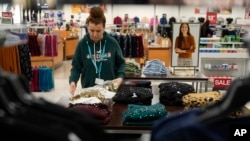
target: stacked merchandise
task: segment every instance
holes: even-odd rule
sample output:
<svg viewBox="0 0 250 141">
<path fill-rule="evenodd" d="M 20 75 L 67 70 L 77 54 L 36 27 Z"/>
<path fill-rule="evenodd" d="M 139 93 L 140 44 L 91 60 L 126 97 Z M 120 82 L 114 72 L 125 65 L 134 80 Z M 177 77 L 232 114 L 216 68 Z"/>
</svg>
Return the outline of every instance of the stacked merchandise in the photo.
<svg viewBox="0 0 250 141">
<path fill-rule="evenodd" d="M 120 86 L 117 91 L 115 96 L 113 97 L 113 101 L 117 103 L 133 104 L 150 105 L 151 105 L 152 100 L 153 96 L 152 90 L 150 88 L 140 87 L 129 86 L 123 85 L 125 86 Z"/>
<path fill-rule="evenodd" d="M 82 89 L 80 92 L 76 92 L 73 97 L 70 98 L 69 103 L 69 108 L 72 109 L 78 110 L 82 112 L 86 113 L 95 119 L 98 123 L 103 125 L 108 124 L 111 119 L 112 115 L 112 112 L 109 106 L 106 102 L 112 100 L 110 99 L 114 96 L 115 92 L 112 92 L 103 87 L 102 87 L 98 85 L 91 87 Z"/>
<path fill-rule="evenodd" d="M 146 65 L 143 71 L 143 74 L 148 75 L 167 75 L 167 70 L 165 66 L 161 61 L 157 59 L 152 59 L 154 60 L 151 60 L 147 62 L 146 61 Z"/>
<path fill-rule="evenodd" d="M 193 86 L 189 84 L 185 83 L 177 82 L 171 82 L 167 83 L 161 83 L 159 86 L 159 91 L 160 97 L 159 95 L 160 103 L 161 103 L 165 105 L 183 106 L 182 98 L 183 96 L 188 94 L 190 93 L 194 93 L 195 91 Z"/>
<path fill-rule="evenodd" d="M 167 114 L 167 112 L 164 105 L 159 103 L 157 103 L 155 104 L 147 106 L 145 105 L 140 105 L 130 104 L 129 103 L 128 108 L 123 114 L 123 125 L 130 125 L 149 126 L 153 124 L 153 122 L 161 118 L 166 116 Z"/>
<path fill-rule="evenodd" d="M 25 44 L 28 42 L 28 37 L 26 32 L 25 31 L 25 26 L 19 25 L 15 25 L 15 27 L 12 25 L 1 25 L 1 29 L 2 29 L 0 33 L 0 46 L 6 46 L 4 47 L 9 46 Z"/>
<path fill-rule="evenodd" d="M 130 62 L 126 61 L 125 68 L 125 74 L 133 74 L 138 75 L 136 74 L 141 74 L 141 72 L 140 65 L 136 62 Z"/>
</svg>

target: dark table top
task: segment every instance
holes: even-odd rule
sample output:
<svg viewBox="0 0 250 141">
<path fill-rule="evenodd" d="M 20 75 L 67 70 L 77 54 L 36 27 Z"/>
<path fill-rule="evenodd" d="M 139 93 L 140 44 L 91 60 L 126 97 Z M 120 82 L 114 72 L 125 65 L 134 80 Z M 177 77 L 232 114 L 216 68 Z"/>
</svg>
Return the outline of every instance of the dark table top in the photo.
<svg viewBox="0 0 250 141">
<path fill-rule="evenodd" d="M 125 130 L 125 132 L 129 133 L 133 133 L 135 129 L 137 132 L 135 133 L 141 132 L 138 130 L 144 131 L 148 131 L 148 133 L 151 129 L 151 126 L 127 126 L 123 125 L 123 118 L 122 116 L 123 112 L 127 110 L 128 104 L 114 103 L 112 106 L 112 117 L 110 121 L 107 125 L 103 125 L 104 129 L 107 130 L 112 130 L 116 132 L 117 133 L 125 133 L 123 132 L 118 132 L 121 130 Z M 168 115 L 170 115 L 178 111 L 181 111 L 185 108 L 182 106 L 166 106 L 166 109 L 168 113 Z M 159 95 L 154 95 L 152 100 L 152 104 L 154 104 L 158 102 L 159 100 Z"/>
</svg>

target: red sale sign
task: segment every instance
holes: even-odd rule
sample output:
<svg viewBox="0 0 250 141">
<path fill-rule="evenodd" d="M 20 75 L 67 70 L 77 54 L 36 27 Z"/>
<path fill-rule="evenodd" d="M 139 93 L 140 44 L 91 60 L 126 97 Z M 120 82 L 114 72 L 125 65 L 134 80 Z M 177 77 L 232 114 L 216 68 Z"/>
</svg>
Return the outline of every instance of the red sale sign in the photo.
<svg viewBox="0 0 250 141">
<path fill-rule="evenodd" d="M 214 78 L 214 88 L 227 88 L 231 83 L 232 79 L 230 78 Z"/>
<path fill-rule="evenodd" d="M 217 13 L 215 12 L 207 12 L 206 19 L 208 19 L 210 22 L 210 24 L 216 24 L 217 22 Z"/>
<path fill-rule="evenodd" d="M 2 17 L 8 18 L 12 18 L 12 12 L 2 12 Z"/>
</svg>

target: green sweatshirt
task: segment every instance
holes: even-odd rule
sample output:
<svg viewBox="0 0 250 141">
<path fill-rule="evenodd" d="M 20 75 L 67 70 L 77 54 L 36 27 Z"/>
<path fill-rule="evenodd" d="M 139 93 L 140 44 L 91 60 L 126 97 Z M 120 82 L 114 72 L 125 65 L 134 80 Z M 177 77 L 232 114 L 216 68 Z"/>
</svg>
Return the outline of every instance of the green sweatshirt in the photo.
<svg viewBox="0 0 250 141">
<path fill-rule="evenodd" d="M 74 56 L 72 60 L 72 64 L 71 73 L 69 77 L 69 83 L 73 82 L 77 83 L 81 75 L 81 82 L 82 88 L 90 87 L 95 85 L 95 79 L 99 77 L 105 81 L 108 80 L 112 80 L 119 77 L 120 78 L 124 78 L 125 72 L 125 60 L 123 56 L 122 51 L 117 41 L 111 36 L 105 32 L 104 33 L 103 38 L 100 42 L 95 43 L 91 40 L 89 34 L 86 34 L 83 39 L 80 40 L 75 51 L 75 52 Z"/>
</svg>

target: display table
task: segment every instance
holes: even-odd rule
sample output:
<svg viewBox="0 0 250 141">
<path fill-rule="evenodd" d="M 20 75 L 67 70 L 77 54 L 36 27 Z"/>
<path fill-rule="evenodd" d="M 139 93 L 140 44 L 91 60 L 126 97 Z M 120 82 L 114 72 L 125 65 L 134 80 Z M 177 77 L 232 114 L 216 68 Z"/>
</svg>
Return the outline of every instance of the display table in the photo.
<svg viewBox="0 0 250 141">
<path fill-rule="evenodd" d="M 107 133 L 112 133 L 131 134 L 150 134 L 152 130 L 151 131 L 152 127 L 150 126 L 124 126 L 123 123 L 123 119 L 122 115 L 127 109 L 127 104 L 114 103 L 112 107 L 112 117 L 110 121 L 107 125 L 104 125 L 102 126 Z M 183 112 L 184 108 L 183 106 L 165 106 L 167 111 L 168 116 L 170 116 L 174 114 L 178 114 L 179 112 Z M 250 110 L 245 106 L 243 107 L 242 108 L 242 113 L 243 117 L 244 115 L 249 116 L 250 114 Z M 157 103 L 159 100 L 159 95 L 154 94 L 153 96 L 152 103 L 153 104 Z"/>
<path fill-rule="evenodd" d="M 150 133 L 151 131 L 151 126 L 124 126 L 123 123 L 123 119 L 122 115 L 125 110 L 126 110 L 128 105 L 126 104 L 114 103 L 112 107 L 112 116 L 111 120 L 108 124 L 103 126 L 106 132 L 111 133 L 127 133 L 131 134 L 146 133 Z M 185 108 L 182 106 L 166 106 L 166 110 L 168 111 L 168 115 L 170 115 L 178 111 L 181 111 Z M 155 94 L 153 95 L 152 104 L 153 104 L 157 103 L 159 100 L 159 95 L 155 95 Z"/>
<path fill-rule="evenodd" d="M 203 83 L 205 83 L 204 89 L 206 93 L 208 86 L 208 77 L 206 77 L 203 73 L 199 72 L 196 72 L 194 76 L 180 76 L 171 74 L 168 70 L 168 74 L 166 75 L 142 75 L 144 74 L 138 75 L 126 75 L 124 81 L 125 79 L 125 84 L 130 82 L 127 81 L 152 81 L 152 79 L 155 83 L 155 81 L 164 82 L 171 81 L 188 82 L 192 82 L 193 85 L 195 85 L 195 89 L 197 93 L 198 91 L 198 84 L 200 87 L 200 92 L 202 91 Z"/>
</svg>

